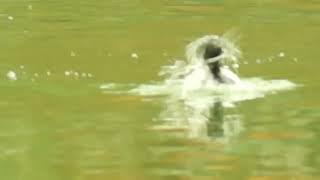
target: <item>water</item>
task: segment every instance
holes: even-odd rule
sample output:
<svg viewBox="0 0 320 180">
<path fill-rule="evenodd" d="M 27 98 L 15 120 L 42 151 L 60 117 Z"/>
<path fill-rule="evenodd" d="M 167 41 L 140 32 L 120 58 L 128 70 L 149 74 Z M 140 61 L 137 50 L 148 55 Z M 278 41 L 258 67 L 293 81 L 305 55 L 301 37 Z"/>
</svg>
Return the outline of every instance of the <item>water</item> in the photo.
<svg viewBox="0 0 320 180">
<path fill-rule="evenodd" d="M 0 9 L 0 60 L 1 109 L 0 134 L 0 172 L 3 179 L 223 179 L 319 179 L 320 156 L 318 121 L 319 117 L 319 75 L 317 77 L 319 52 L 317 48 L 319 25 L 319 2 L 281 1 L 260 2 L 249 0 L 241 1 L 174 1 L 154 2 L 126 1 L 92 1 L 88 2 L 70 1 L 2 1 Z M 233 38 L 244 53 L 239 60 L 238 73 L 245 82 L 256 84 L 259 90 L 240 92 L 231 89 L 228 95 L 221 93 L 219 97 L 206 94 L 186 105 L 168 95 L 167 89 L 161 89 L 165 78 L 157 75 L 161 67 L 172 65 L 178 59 L 185 59 L 184 47 L 193 40 L 207 34 L 223 35 L 227 32 L 235 32 L 238 36 Z M 269 91 L 266 87 L 287 87 L 289 81 L 299 86 L 294 90 Z M 100 88 L 107 85 L 118 93 L 109 93 Z M 200 120 L 190 126 L 187 122 L 195 117 Z M 151 96 L 149 92 L 144 93 L 152 87 L 158 92 Z M 16 79 L 7 77 L 8 72 L 14 72 Z"/>
</svg>

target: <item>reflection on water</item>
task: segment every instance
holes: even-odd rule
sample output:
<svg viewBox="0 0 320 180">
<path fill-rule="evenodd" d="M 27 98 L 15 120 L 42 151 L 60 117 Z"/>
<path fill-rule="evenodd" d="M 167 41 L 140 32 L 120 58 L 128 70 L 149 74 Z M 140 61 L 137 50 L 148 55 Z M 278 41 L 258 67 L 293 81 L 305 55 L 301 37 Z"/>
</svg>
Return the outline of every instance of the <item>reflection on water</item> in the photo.
<svg viewBox="0 0 320 180">
<path fill-rule="evenodd" d="M 235 114 L 236 115 L 226 115 L 224 114 L 224 110 L 221 102 L 216 102 L 210 110 L 208 126 L 208 136 L 213 137 L 222 138 L 226 138 L 227 141 L 229 141 L 229 137 L 230 138 L 240 133 L 242 129 L 242 123 L 241 123 L 239 115 Z"/>
<path fill-rule="evenodd" d="M 226 111 L 222 101 L 218 100 L 211 99 L 211 103 L 207 101 L 207 104 L 203 103 L 200 105 L 193 102 L 183 101 L 172 97 L 167 99 L 164 108 L 159 117 L 158 120 L 159 125 L 155 126 L 154 129 L 160 130 L 164 130 L 179 131 L 183 130 L 187 131 L 187 137 L 192 138 L 206 140 L 212 140 L 223 143 L 227 143 L 235 136 L 241 132 L 243 128 L 242 125 L 240 115 L 224 112 Z"/>
</svg>

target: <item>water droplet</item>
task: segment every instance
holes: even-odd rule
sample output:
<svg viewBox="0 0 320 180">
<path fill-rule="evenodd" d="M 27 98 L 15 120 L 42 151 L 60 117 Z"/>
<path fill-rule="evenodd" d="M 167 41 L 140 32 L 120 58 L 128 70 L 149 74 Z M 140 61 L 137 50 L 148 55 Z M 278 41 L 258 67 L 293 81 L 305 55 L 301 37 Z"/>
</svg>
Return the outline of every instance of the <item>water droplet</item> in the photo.
<svg viewBox="0 0 320 180">
<path fill-rule="evenodd" d="M 6 75 L 9 80 L 17 80 L 17 77 L 15 72 L 13 71 L 9 71 Z"/>
<path fill-rule="evenodd" d="M 298 58 L 294 57 L 296 58 L 293 58 L 294 63 L 295 62 L 298 62 Z"/>
<path fill-rule="evenodd" d="M 50 76 L 52 74 L 50 73 L 52 72 L 48 71 L 46 72 L 47 76 Z"/>
<path fill-rule="evenodd" d="M 232 64 L 232 66 L 234 69 L 238 69 L 239 68 L 239 64 Z"/>
<path fill-rule="evenodd" d="M 71 74 L 69 71 L 65 71 L 64 73 L 67 77 L 68 76 Z"/>
<path fill-rule="evenodd" d="M 284 52 L 280 52 L 278 56 L 280 57 L 284 57 L 285 55 L 285 53 Z"/>
<path fill-rule="evenodd" d="M 132 53 L 131 56 L 132 58 L 137 59 L 138 58 L 138 54 L 134 53 Z"/>
<path fill-rule="evenodd" d="M 87 74 L 89 78 L 92 78 L 94 76 L 90 73 Z"/>
<path fill-rule="evenodd" d="M 38 73 L 34 73 L 34 75 L 35 77 L 39 77 L 39 74 Z"/>
<path fill-rule="evenodd" d="M 25 67 L 22 65 L 20 65 L 20 69 L 24 69 Z"/>
<path fill-rule="evenodd" d="M 256 62 L 257 64 L 261 64 L 262 61 L 259 59 L 257 59 Z"/>
<path fill-rule="evenodd" d="M 28 5 L 28 10 L 32 10 L 33 8 L 33 6 L 32 5 Z"/>
<path fill-rule="evenodd" d="M 8 15 L 8 20 L 13 20 L 14 18 L 15 17 L 9 16 Z"/>
<path fill-rule="evenodd" d="M 234 62 L 238 61 L 236 60 L 238 59 L 234 56 L 230 56 L 230 60 Z"/>
</svg>

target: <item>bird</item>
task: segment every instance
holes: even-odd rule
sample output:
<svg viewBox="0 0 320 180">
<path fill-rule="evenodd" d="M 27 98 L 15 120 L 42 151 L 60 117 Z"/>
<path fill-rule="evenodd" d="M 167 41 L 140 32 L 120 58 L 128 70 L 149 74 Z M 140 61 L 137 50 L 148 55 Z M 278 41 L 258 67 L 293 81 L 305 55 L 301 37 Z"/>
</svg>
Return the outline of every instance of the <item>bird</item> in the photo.
<svg viewBox="0 0 320 180">
<path fill-rule="evenodd" d="M 231 70 L 228 65 L 223 64 L 227 61 L 236 62 L 241 54 L 241 52 L 234 44 L 227 40 L 222 37 L 215 35 L 206 35 L 188 44 L 186 50 L 187 62 L 191 67 L 189 71 L 185 76 L 183 82 L 183 96 L 187 96 L 187 94 L 191 91 L 203 88 L 210 86 L 218 86 L 222 84 L 232 84 L 236 85 L 241 83 L 241 81 L 237 74 Z"/>
</svg>

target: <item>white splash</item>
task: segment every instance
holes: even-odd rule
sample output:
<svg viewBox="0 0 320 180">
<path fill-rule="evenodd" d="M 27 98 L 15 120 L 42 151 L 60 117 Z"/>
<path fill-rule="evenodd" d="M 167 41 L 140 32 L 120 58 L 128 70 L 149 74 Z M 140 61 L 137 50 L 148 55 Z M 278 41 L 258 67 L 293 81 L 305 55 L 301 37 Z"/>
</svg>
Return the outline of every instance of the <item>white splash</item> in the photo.
<svg viewBox="0 0 320 180">
<path fill-rule="evenodd" d="M 241 55 L 241 51 L 230 41 L 226 38 L 213 35 L 205 36 L 189 44 L 186 49 L 187 61 L 178 60 L 172 65 L 163 66 L 158 74 L 164 78 L 164 81 L 138 85 L 134 84 L 120 84 L 112 83 L 101 85 L 102 91 L 106 93 L 121 94 L 128 94 L 142 96 L 167 96 L 164 100 L 166 107 L 160 115 L 158 119 L 160 124 L 152 128 L 155 129 L 175 129 L 179 130 L 183 129 L 187 130 L 189 138 L 194 138 L 209 139 L 213 137 L 218 141 L 226 143 L 235 136 L 241 132 L 243 128 L 240 115 L 234 114 L 223 115 L 223 108 L 233 108 L 237 102 L 259 98 L 262 98 L 269 94 L 274 94 L 281 91 L 294 89 L 297 85 L 287 80 L 265 80 L 261 78 L 248 78 L 236 79 L 239 77 L 233 72 L 239 68 L 239 64 L 238 60 Z M 207 43 L 214 43 L 219 45 L 223 50 L 222 61 L 226 72 L 228 72 L 227 76 L 234 76 L 234 83 L 219 83 L 214 81 L 203 60 L 204 49 Z M 249 64 L 245 60 L 242 64 Z"/>
</svg>

